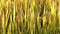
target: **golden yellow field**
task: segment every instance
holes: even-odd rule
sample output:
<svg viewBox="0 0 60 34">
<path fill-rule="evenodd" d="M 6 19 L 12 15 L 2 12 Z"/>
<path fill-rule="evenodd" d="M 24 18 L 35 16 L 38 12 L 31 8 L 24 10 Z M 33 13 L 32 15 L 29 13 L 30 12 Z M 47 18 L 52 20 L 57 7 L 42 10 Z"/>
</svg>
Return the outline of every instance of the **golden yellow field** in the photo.
<svg viewBox="0 0 60 34">
<path fill-rule="evenodd" d="M 0 34 L 60 34 L 60 0 L 0 0 Z"/>
</svg>

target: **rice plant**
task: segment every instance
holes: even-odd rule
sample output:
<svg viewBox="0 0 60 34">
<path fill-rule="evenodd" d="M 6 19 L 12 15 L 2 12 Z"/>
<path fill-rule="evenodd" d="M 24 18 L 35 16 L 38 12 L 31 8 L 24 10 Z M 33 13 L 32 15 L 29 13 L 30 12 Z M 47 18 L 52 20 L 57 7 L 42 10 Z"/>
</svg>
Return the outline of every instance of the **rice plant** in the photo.
<svg viewBox="0 0 60 34">
<path fill-rule="evenodd" d="M 60 0 L 0 0 L 0 34 L 60 34 Z"/>
</svg>

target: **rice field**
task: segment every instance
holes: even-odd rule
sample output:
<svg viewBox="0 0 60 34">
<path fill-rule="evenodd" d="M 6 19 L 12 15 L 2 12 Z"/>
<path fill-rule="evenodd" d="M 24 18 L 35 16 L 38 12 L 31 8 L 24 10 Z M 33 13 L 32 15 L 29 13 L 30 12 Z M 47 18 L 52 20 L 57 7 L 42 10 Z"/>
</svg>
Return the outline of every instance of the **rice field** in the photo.
<svg viewBox="0 0 60 34">
<path fill-rule="evenodd" d="M 60 0 L 0 0 L 0 34 L 60 34 Z"/>
</svg>

